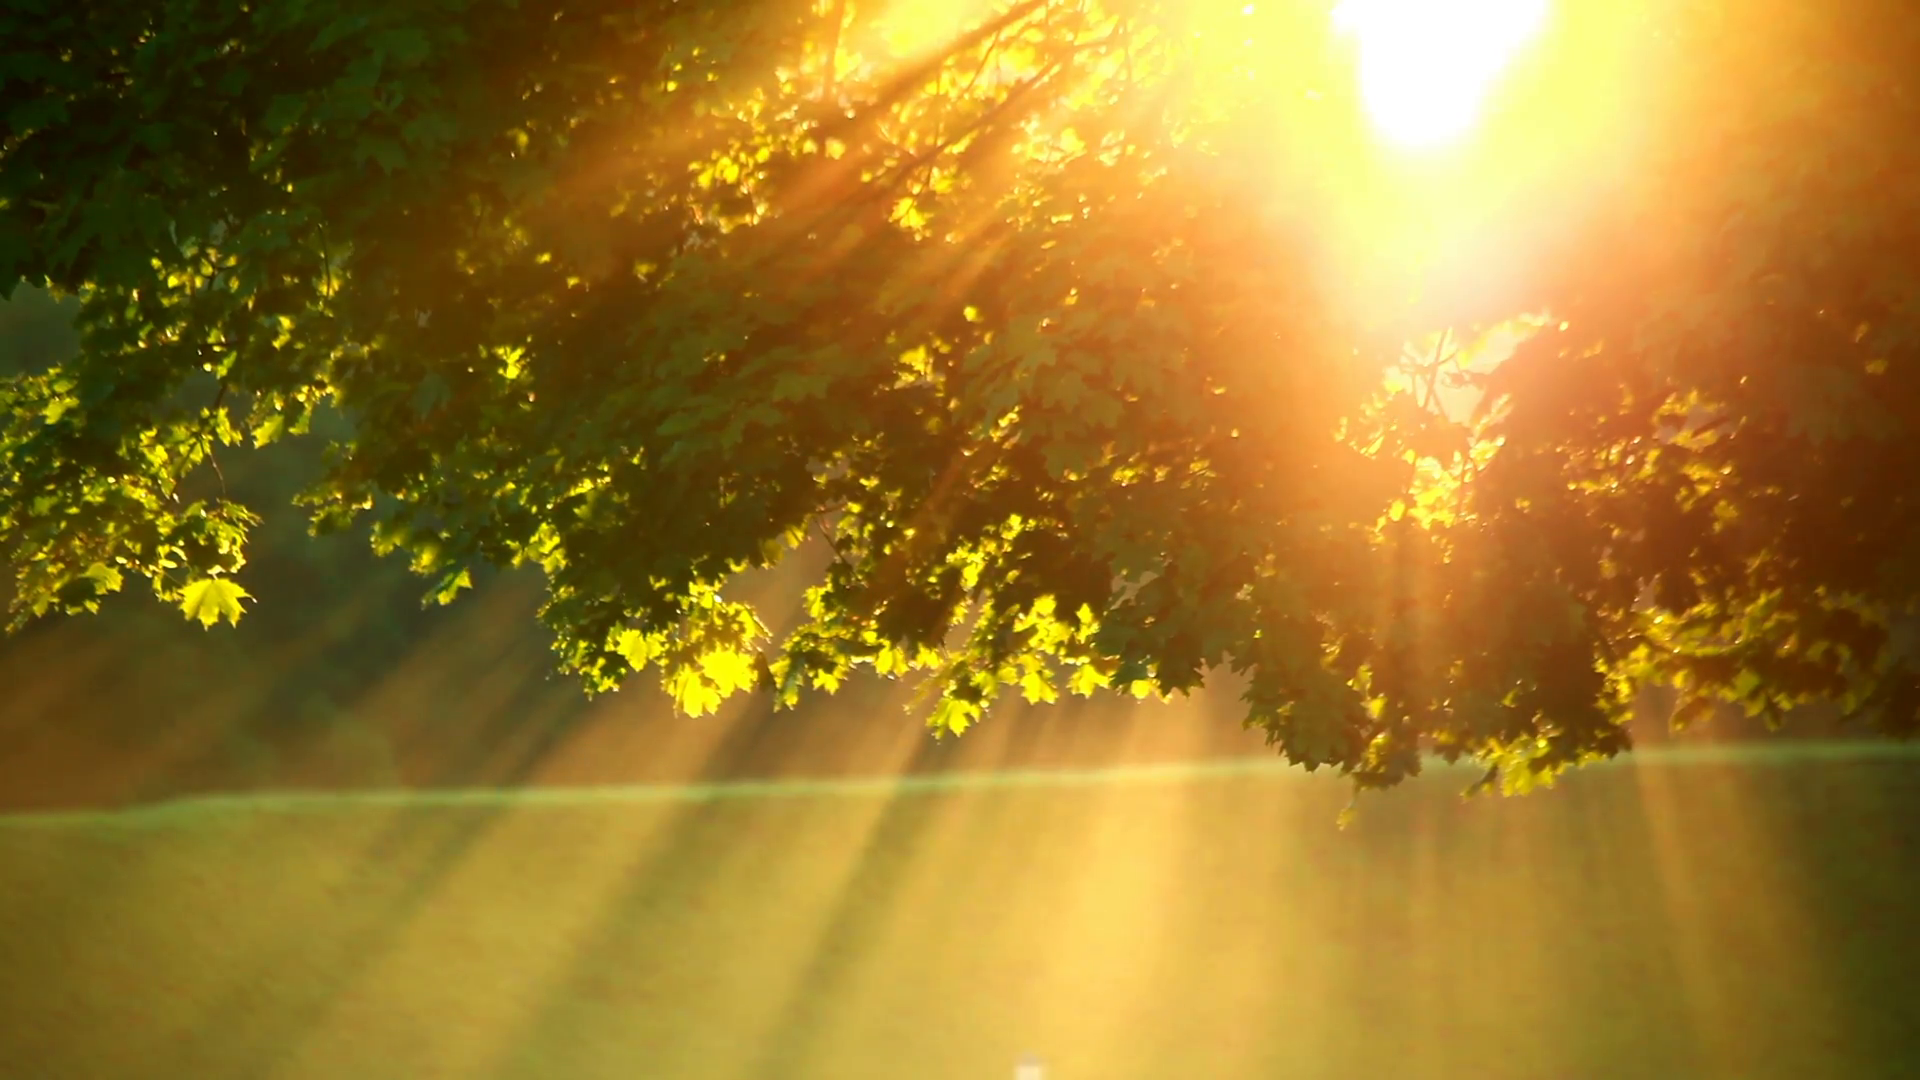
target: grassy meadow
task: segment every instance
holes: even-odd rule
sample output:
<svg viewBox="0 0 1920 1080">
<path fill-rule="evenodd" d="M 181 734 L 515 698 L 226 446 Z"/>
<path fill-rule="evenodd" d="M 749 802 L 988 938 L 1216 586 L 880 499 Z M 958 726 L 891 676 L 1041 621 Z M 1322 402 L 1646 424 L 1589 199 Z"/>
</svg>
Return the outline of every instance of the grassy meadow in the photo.
<svg viewBox="0 0 1920 1080">
<path fill-rule="evenodd" d="M 1667 752 L 1577 775 L 1543 798 L 1459 801 L 1467 773 L 1445 770 L 1364 806 L 1351 829 L 1333 826 L 1347 795 L 1341 782 L 1255 763 L 921 779 L 915 782 L 206 799 L 107 813 L 13 815 L 0 829 L 0 1074 L 30 1078 L 427 1080 L 431 1078 L 1005 1079 L 1023 1051 L 1043 1056 L 1049 1080 L 1320 1078 L 1889 1078 L 1920 1075 L 1920 756 L 1791 750 Z"/>
</svg>

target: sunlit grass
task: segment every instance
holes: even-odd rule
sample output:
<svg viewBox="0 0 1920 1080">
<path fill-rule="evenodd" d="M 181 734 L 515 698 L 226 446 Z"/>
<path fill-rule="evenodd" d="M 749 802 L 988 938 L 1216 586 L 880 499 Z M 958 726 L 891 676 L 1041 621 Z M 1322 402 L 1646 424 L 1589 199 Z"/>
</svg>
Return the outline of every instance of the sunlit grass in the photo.
<svg viewBox="0 0 1920 1080">
<path fill-rule="evenodd" d="M 1920 936 L 1906 910 L 1920 875 L 1914 757 L 1800 745 L 1788 758 L 1742 750 L 1659 756 L 1572 776 L 1549 798 L 1459 803 L 1464 774 L 1450 770 L 1371 804 L 1348 832 L 1333 828 L 1344 785 L 1249 762 L 1126 771 L 925 777 L 900 785 L 739 786 L 213 800 L 125 813 L 11 819 L 0 838 L 0 1060 L 36 1063 L 38 1075 L 103 1077 L 682 1078 L 1004 1077 L 1024 1051 L 1046 1056 L 1050 1080 L 1185 1077 L 1880 1077 L 1920 1065 Z"/>
</svg>

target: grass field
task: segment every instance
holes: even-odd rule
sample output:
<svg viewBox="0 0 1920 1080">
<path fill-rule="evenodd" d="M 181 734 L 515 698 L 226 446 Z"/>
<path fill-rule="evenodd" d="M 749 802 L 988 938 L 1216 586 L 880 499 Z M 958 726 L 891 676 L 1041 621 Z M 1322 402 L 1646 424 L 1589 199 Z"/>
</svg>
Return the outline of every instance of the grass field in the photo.
<svg viewBox="0 0 1920 1080">
<path fill-rule="evenodd" d="M 1004 1080 L 1023 1051 L 1043 1056 L 1050 1080 L 1372 1078 L 1920 1078 L 1920 755 L 1801 746 L 1784 752 L 1650 756 L 1578 775 L 1539 798 L 1459 802 L 1466 774 L 1450 770 L 1367 804 L 1352 829 L 1336 831 L 1341 782 L 1256 765 L 924 780 L 910 787 L 868 784 L 209 800 L 125 812 L 0 818 L 0 1075 L 33 1080 L 550 1078 Z"/>
</svg>

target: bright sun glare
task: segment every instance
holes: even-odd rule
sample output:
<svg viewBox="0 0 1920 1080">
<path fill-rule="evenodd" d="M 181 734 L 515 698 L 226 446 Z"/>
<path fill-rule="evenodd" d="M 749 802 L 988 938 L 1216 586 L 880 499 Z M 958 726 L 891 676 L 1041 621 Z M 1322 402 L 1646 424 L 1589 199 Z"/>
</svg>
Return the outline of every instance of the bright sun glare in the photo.
<svg viewBox="0 0 1920 1080">
<path fill-rule="evenodd" d="M 1474 123 L 1490 91 L 1517 51 L 1539 33 L 1547 18 L 1547 0 L 1345 0 L 1333 10 L 1335 26 L 1356 41 L 1362 97 L 1373 122 L 1391 142 L 1414 149 L 1435 147 L 1463 135 Z"/>
</svg>

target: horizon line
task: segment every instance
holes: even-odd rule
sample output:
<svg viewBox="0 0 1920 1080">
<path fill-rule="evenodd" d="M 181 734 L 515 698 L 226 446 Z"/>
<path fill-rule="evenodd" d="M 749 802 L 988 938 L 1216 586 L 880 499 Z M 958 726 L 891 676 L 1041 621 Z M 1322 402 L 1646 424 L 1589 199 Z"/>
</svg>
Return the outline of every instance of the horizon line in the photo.
<svg viewBox="0 0 1920 1080">
<path fill-rule="evenodd" d="M 1144 783 L 1178 783 L 1245 775 L 1324 782 L 1346 780 L 1330 768 L 1313 774 L 1276 756 L 1245 756 L 1193 761 L 1060 769 L 1029 768 L 966 770 L 928 774 L 778 779 L 764 778 L 672 784 L 599 784 L 534 787 L 381 788 L 337 791 L 316 790 L 210 793 L 100 809 L 0 812 L 0 826 L 170 817 L 225 808 L 290 811 L 347 805 L 456 806 L 500 804 L 565 806 L 604 803 L 707 802 L 734 799 L 830 797 L 915 794 L 1003 788 L 1062 788 Z M 1794 740 L 1776 745 L 1736 744 L 1648 747 L 1570 769 L 1563 778 L 1598 769 L 1736 764 L 1768 766 L 1823 762 L 1920 760 L 1920 742 L 1869 740 Z M 1436 756 L 1423 755 L 1422 774 L 1481 772 L 1485 767 L 1466 758 L 1451 764 Z"/>
</svg>

